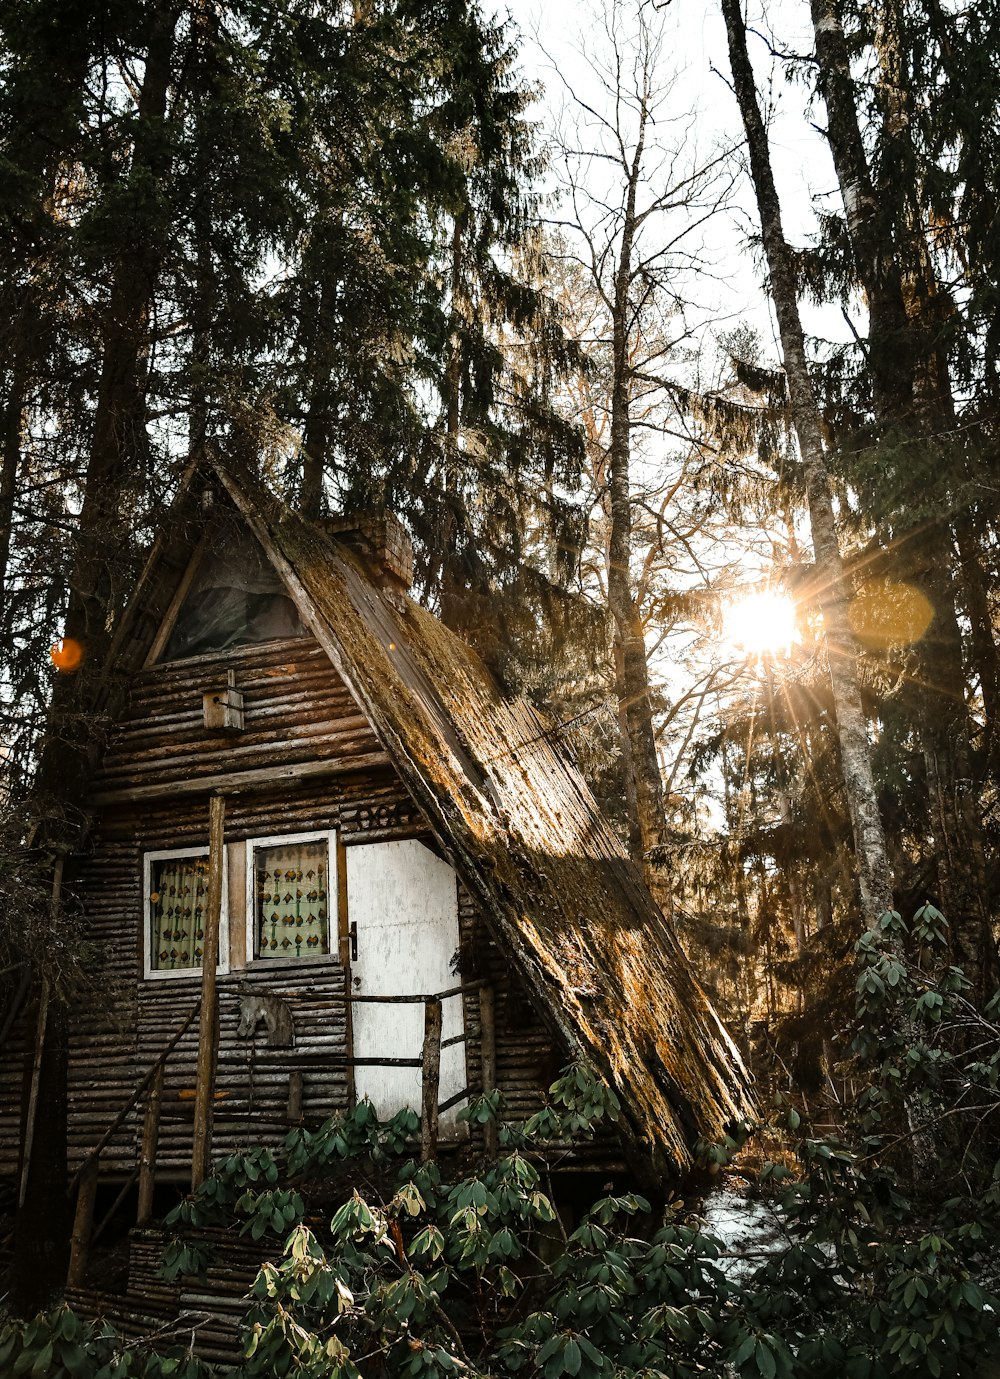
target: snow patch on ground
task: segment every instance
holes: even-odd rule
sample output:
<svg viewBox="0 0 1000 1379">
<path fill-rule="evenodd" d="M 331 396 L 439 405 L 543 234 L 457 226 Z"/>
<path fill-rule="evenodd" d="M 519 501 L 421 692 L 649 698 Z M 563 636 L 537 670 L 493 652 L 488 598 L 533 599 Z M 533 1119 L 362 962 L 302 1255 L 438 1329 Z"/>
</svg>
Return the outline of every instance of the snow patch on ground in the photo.
<svg viewBox="0 0 1000 1379">
<path fill-rule="evenodd" d="M 718 1261 L 719 1267 L 735 1282 L 743 1282 L 762 1264 L 766 1256 L 777 1251 L 785 1242 L 785 1235 L 778 1217 L 769 1203 L 748 1195 L 745 1186 L 724 1181 L 703 1199 L 700 1209 L 705 1231 L 725 1246 L 725 1256 Z"/>
</svg>

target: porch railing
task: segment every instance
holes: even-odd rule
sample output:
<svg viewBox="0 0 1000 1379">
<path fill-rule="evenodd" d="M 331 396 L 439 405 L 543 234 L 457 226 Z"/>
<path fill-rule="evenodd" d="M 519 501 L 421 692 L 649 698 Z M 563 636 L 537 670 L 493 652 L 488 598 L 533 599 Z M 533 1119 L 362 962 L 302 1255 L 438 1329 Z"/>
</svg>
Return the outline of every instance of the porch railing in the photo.
<svg viewBox="0 0 1000 1379">
<path fill-rule="evenodd" d="M 199 1000 L 138 1084 L 98 1142 L 74 1173 L 68 1190 L 77 1194 L 67 1283 L 71 1288 L 82 1285 L 91 1246 L 101 1235 L 137 1181 L 138 1185 L 137 1225 L 144 1225 L 152 1215 L 164 1073 L 168 1060 L 198 1015 L 201 1005 Z M 479 1009 L 481 1092 L 487 1094 L 496 1088 L 496 1039 L 494 990 L 487 980 L 475 980 L 432 995 L 382 996 L 345 992 L 334 998 L 349 1004 L 424 1004 L 424 1029 L 420 1057 L 407 1058 L 347 1056 L 347 1066 L 413 1067 L 421 1069 L 421 1159 L 428 1162 L 437 1156 L 440 1115 L 475 1093 L 469 1085 L 440 1104 L 441 1050 L 468 1040 L 468 1031 L 443 1039 L 442 1002 L 477 992 Z M 95 1230 L 94 1216 L 101 1159 L 109 1144 L 144 1098 L 142 1135 L 137 1164 Z M 302 1075 L 292 1068 L 290 1072 L 289 1115 L 295 1119 L 301 1113 Z M 497 1152 L 496 1124 L 491 1120 L 484 1129 L 485 1150 L 492 1158 Z"/>
</svg>

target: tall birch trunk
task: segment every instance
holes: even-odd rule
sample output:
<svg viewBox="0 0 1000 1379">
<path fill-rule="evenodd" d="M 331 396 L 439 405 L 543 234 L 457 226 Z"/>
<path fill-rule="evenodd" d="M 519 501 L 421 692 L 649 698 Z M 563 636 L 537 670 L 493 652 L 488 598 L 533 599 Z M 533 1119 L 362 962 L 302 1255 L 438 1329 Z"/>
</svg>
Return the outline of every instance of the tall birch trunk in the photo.
<svg viewBox="0 0 1000 1379">
<path fill-rule="evenodd" d="M 764 245 L 789 390 L 791 414 L 799 442 L 807 496 L 818 589 L 826 630 L 826 640 L 844 783 L 850 813 L 865 924 L 874 929 L 882 913 L 892 908 L 891 874 L 873 774 L 867 724 L 862 707 L 857 671 L 857 648 L 847 617 L 847 594 L 829 478 L 822 445 L 820 417 L 808 370 L 792 259 L 784 234 L 765 126 L 761 116 L 739 0 L 722 0 L 734 86 L 747 137 L 751 172 L 761 221 Z"/>
</svg>

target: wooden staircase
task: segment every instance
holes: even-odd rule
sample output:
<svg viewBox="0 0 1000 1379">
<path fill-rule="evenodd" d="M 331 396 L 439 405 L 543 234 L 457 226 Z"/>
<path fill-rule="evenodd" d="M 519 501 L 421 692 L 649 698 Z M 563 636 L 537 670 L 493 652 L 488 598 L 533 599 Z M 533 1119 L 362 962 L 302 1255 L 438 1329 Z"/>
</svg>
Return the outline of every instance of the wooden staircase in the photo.
<svg viewBox="0 0 1000 1379">
<path fill-rule="evenodd" d="M 105 1319 L 127 1339 L 152 1339 L 159 1348 L 172 1351 L 182 1348 L 209 1362 L 235 1364 L 241 1355 L 239 1324 L 248 1306 L 247 1296 L 264 1258 L 282 1254 L 279 1241 L 248 1242 L 233 1229 L 185 1229 L 185 1239 L 207 1250 L 211 1260 L 202 1276 L 168 1284 L 160 1275 L 160 1263 L 171 1234 L 151 1225 L 164 1068 L 168 1058 L 205 1004 L 202 997 L 158 1057 L 75 1174 L 70 1188 L 77 1193 L 66 1299 L 81 1316 L 92 1320 Z M 343 996 L 345 1002 L 418 1003 L 424 1005 L 424 1039 L 419 1058 L 349 1059 L 353 1063 L 412 1066 L 421 1068 L 420 1156 L 424 1161 L 437 1158 L 439 1116 L 474 1091 L 468 1087 L 440 1104 L 441 1049 L 468 1037 L 466 1032 L 443 1041 L 441 1002 L 475 990 L 480 1004 L 480 1051 L 482 1090 L 487 1093 L 495 1088 L 495 1024 L 493 991 L 489 981 L 477 980 L 431 996 Z M 90 1249 L 138 1183 L 137 1223 L 129 1235 L 128 1285 L 122 1294 L 85 1287 Z M 142 1115 L 141 1144 L 135 1168 L 102 1220 L 95 1227 L 94 1216 L 102 1153 L 131 1115 Z M 496 1127 L 491 1123 L 483 1132 L 484 1147 L 490 1156 L 496 1153 Z M 199 1076 L 199 1085 L 212 1086 L 212 1079 Z M 192 1187 L 205 1175 L 192 1173 Z"/>
<path fill-rule="evenodd" d="M 129 1235 L 129 1281 L 125 1294 L 115 1294 L 79 1286 L 67 1288 L 65 1298 L 78 1314 L 90 1320 L 107 1320 L 126 1339 L 154 1338 L 156 1346 L 165 1350 L 188 1349 L 204 1361 L 234 1365 L 241 1354 L 239 1323 L 247 1308 L 247 1296 L 268 1248 L 267 1242 L 246 1242 L 234 1231 L 219 1229 L 188 1230 L 185 1238 L 209 1251 L 213 1259 L 202 1276 L 167 1283 L 160 1275 L 160 1262 L 171 1235 L 161 1228 L 135 1228 Z M 280 1254 L 281 1245 L 273 1241 L 273 1253 Z"/>
</svg>

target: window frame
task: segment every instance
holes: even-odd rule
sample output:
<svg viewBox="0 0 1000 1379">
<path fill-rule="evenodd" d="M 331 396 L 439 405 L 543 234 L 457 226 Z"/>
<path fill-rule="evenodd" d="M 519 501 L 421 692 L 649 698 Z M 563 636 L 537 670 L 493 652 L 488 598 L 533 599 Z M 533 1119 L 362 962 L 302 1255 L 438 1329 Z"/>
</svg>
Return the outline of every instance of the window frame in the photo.
<svg viewBox="0 0 1000 1379">
<path fill-rule="evenodd" d="M 150 899 L 153 862 L 198 857 L 210 857 L 210 848 L 206 846 L 152 850 L 143 852 L 143 980 L 188 979 L 202 975 L 203 966 L 167 969 L 153 968 L 152 963 L 152 909 Z M 217 975 L 226 975 L 230 972 L 229 919 L 228 850 L 224 850 L 219 940 L 219 959 L 216 969 Z"/>
<path fill-rule="evenodd" d="M 245 911 L 246 933 L 246 964 L 248 968 L 259 964 L 262 968 L 298 966 L 302 964 L 340 963 L 340 916 L 337 829 L 313 829 L 290 834 L 266 835 L 248 838 L 245 845 L 246 907 Z M 257 930 L 255 853 L 258 848 L 285 846 L 324 839 L 327 846 L 327 914 L 329 952 L 323 953 L 306 953 L 276 957 L 261 956 L 256 947 Z"/>
</svg>

